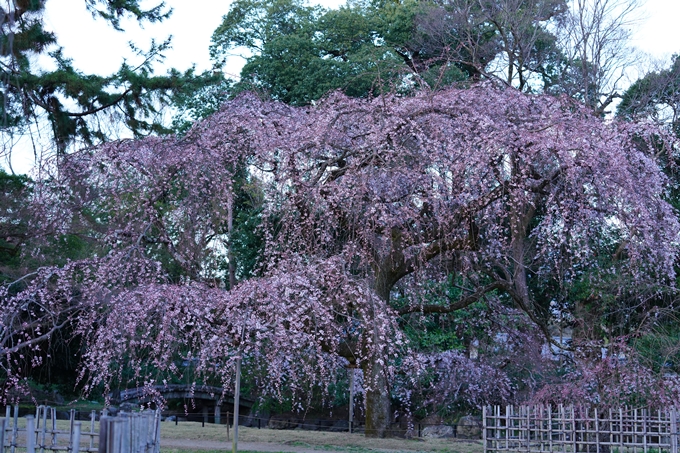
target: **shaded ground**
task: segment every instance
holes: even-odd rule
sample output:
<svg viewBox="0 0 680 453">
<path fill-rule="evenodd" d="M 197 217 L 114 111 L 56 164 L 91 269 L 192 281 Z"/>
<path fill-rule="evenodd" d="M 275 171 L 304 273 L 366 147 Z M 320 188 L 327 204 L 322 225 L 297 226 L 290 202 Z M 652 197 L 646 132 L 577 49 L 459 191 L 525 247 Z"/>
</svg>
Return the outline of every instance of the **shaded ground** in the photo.
<svg viewBox="0 0 680 453">
<path fill-rule="evenodd" d="M 411 440 L 395 438 L 379 439 L 370 439 L 361 434 L 338 433 L 296 430 L 275 430 L 239 427 L 239 451 L 282 452 L 307 453 L 326 451 L 361 453 L 366 452 L 400 452 L 483 453 L 482 441 L 459 441 L 455 439 L 417 439 Z M 205 428 L 196 422 L 181 422 L 177 425 L 172 422 L 163 422 L 161 426 L 161 445 L 163 452 L 176 452 L 194 450 L 231 451 L 231 441 L 227 439 L 226 425 L 218 425 L 206 424 Z M 229 434 L 233 437 L 233 430 Z"/>
</svg>

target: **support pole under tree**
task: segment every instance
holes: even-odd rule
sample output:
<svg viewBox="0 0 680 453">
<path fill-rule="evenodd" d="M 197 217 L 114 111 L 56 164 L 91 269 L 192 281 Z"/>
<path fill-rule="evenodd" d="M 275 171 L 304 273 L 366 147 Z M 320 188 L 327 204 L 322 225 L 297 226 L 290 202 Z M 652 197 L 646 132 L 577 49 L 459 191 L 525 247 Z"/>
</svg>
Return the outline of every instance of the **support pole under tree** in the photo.
<svg viewBox="0 0 680 453">
<path fill-rule="evenodd" d="M 235 381 L 234 404 L 234 428 L 232 448 L 232 453 L 237 453 L 238 449 L 238 431 L 239 411 L 240 389 L 241 362 L 241 356 L 239 355 L 236 360 L 236 374 Z"/>
<path fill-rule="evenodd" d="M 354 402 L 355 370 L 356 366 L 352 364 L 348 365 L 349 385 L 349 431 L 350 435 L 353 431 L 354 411 Z"/>
</svg>

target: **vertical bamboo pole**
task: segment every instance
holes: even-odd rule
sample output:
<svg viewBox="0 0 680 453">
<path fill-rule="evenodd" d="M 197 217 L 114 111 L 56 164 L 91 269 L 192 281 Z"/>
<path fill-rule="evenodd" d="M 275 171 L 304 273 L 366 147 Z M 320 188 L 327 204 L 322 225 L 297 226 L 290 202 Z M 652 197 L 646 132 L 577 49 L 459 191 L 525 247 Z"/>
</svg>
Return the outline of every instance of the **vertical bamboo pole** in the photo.
<svg viewBox="0 0 680 453">
<path fill-rule="evenodd" d="M 501 407 L 501 405 L 494 406 L 494 438 L 496 439 L 494 447 L 497 449 L 500 448 L 501 442 L 499 439 L 503 431 L 501 429 Z M 514 406 L 506 406 L 505 411 L 505 439 L 506 451 L 510 445 L 510 432 L 508 427 L 514 410 Z"/>
<path fill-rule="evenodd" d="M 487 407 L 485 404 L 483 407 L 482 435 L 482 437 L 484 448 L 484 453 L 489 453 L 489 448 L 487 440 Z M 350 431 L 351 429 L 351 422 L 350 424 Z"/>
<path fill-rule="evenodd" d="M 608 420 L 606 426 L 608 426 L 609 435 L 609 439 L 608 443 L 610 448 L 614 441 L 613 438 L 613 430 L 614 432 L 613 423 L 613 413 L 611 408 L 609 408 L 608 411 Z"/>
<path fill-rule="evenodd" d="M 572 453 L 576 453 L 577 451 L 576 434 L 576 427 L 575 423 L 576 423 L 575 417 L 574 406 L 572 405 L 570 406 L 571 418 L 571 428 L 572 436 L 571 434 L 573 447 Z"/>
<path fill-rule="evenodd" d="M 633 453 L 637 453 L 637 447 L 639 443 L 638 440 L 638 410 L 636 407 L 633 411 L 634 416 L 633 425 L 633 439 L 632 443 L 633 447 Z"/>
<path fill-rule="evenodd" d="M 600 439 L 599 422 L 598 409 L 596 408 L 595 407 L 594 412 L 595 429 L 596 441 L 596 453 L 600 453 Z"/>
<path fill-rule="evenodd" d="M 646 409 L 642 409 L 642 423 L 643 435 L 642 433 L 643 439 L 643 449 L 644 453 L 647 453 L 647 433 L 648 429 L 647 424 L 647 411 Z"/>
<path fill-rule="evenodd" d="M 671 434 L 670 432 L 671 440 L 671 453 L 678 453 L 677 424 L 677 417 L 676 408 L 672 406 L 671 411 Z"/>
<path fill-rule="evenodd" d="M 558 435 L 558 441 L 560 442 L 562 449 L 562 453 L 566 453 L 566 429 L 564 413 L 564 408 L 561 403 L 558 408 L 559 426 L 560 427 Z"/>
<path fill-rule="evenodd" d="M 539 414 L 540 412 L 539 421 L 540 425 L 539 426 L 540 431 L 541 445 L 540 447 L 541 451 L 545 451 L 547 441 L 548 429 L 548 416 L 546 412 L 546 407 L 542 405 L 539 408 Z"/>
<path fill-rule="evenodd" d="M 552 452 L 553 450 L 553 438 L 552 431 L 553 427 L 552 414 L 552 406 L 548 405 L 546 408 L 547 409 L 548 421 L 548 440 L 549 452 L 553 453 Z"/>
<path fill-rule="evenodd" d="M 623 451 L 625 445 L 624 442 L 624 435 L 625 429 L 624 431 L 623 414 L 623 409 L 619 407 L 619 418 L 620 428 L 619 426 L 620 433 L 619 438 L 620 436 L 620 441 L 621 451 Z"/>
<path fill-rule="evenodd" d="M 526 433 L 526 449 L 527 453 L 531 452 L 531 425 L 530 427 L 531 421 L 531 407 L 529 406 L 525 406 L 524 408 L 526 420 L 525 419 Z"/>
</svg>

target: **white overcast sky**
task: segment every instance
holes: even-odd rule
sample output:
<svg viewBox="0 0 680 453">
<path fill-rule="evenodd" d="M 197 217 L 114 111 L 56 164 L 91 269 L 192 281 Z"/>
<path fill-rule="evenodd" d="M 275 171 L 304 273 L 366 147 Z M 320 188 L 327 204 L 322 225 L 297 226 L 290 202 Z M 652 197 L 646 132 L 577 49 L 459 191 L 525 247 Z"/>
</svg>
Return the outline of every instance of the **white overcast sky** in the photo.
<svg viewBox="0 0 680 453">
<path fill-rule="evenodd" d="M 86 73 L 111 74 L 119 68 L 124 58 L 134 65 L 136 61 L 127 44 L 131 41 L 141 48 L 147 48 L 152 37 L 161 42 L 172 34 L 173 49 L 167 51 L 164 65 L 157 66 L 157 73 L 163 73 L 172 67 L 185 71 L 194 63 L 199 71 L 212 68 L 208 50 L 212 33 L 220 23 L 223 16 L 228 12 L 230 0 L 165 0 L 174 11 L 171 18 L 159 24 L 145 24 L 142 29 L 135 20 L 124 23 L 125 32 L 116 31 L 102 20 L 95 20 L 85 9 L 83 0 L 49 0 L 46 5 L 46 27 L 55 33 L 66 57 L 72 58 L 76 68 Z M 640 50 L 651 55 L 656 60 L 667 60 L 673 53 L 680 53 L 680 0 L 641 0 L 640 22 L 633 28 L 633 44 Z M 14 171 L 24 173 L 29 171 L 34 162 L 32 152 L 13 153 L 12 164 Z M 232 58 L 225 69 L 228 75 L 237 76 L 243 63 L 241 58 Z M 312 2 L 329 7 L 336 7 L 345 2 L 338 0 L 316 0 Z M 155 5 L 159 0 L 143 0 L 143 5 Z"/>
<path fill-rule="evenodd" d="M 172 34 L 173 48 L 166 53 L 165 66 L 182 70 L 187 69 L 194 63 L 199 70 L 210 69 L 209 49 L 211 35 L 221 22 L 223 16 L 228 12 L 230 0 L 165 0 L 166 4 L 174 10 L 172 16 L 167 20 L 157 24 L 144 24 L 142 29 L 136 21 L 129 21 L 124 23 L 125 32 L 116 31 L 102 20 L 93 20 L 91 14 L 86 11 L 83 0 L 51 0 L 46 3 L 46 23 L 48 28 L 57 33 L 57 38 L 67 57 L 73 58 L 76 67 L 87 73 L 111 74 L 118 69 L 123 57 L 133 58 L 127 43 L 131 41 L 141 48 L 146 48 L 153 37 L 159 43 Z M 337 0 L 317 0 L 312 3 L 330 7 L 336 7 L 344 2 Z M 230 73 L 234 76 L 238 75 L 242 62 L 235 58 Z M 156 5 L 160 0 L 143 0 L 142 5 Z"/>
<path fill-rule="evenodd" d="M 116 71 L 125 56 L 131 57 L 126 43 L 131 40 L 141 47 L 147 46 L 151 38 L 161 41 L 169 35 L 173 35 L 173 49 L 167 52 L 166 66 L 185 70 L 195 63 L 200 70 L 211 68 L 208 51 L 211 35 L 229 9 L 229 1 L 207 0 L 165 0 L 175 11 L 170 19 L 160 24 L 147 24 L 142 28 L 135 22 L 125 23 L 125 33 L 115 31 L 102 20 L 94 20 L 85 9 L 83 0 L 52 0 L 47 2 L 46 26 L 56 32 L 66 56 L 73 58 L 76 67 L 88 73 L 108 74 Z M 680 0 L 642 0 L 641 19 L 634 31 L 634 45 L 657 58 L 664 58 L 680 51 Z M 335 7 L 345 2 L 337 0 L 320 0 L 312 2 Z M 237 75 L 240 67 L 235 59 L 231 72 Z"/>
</svg>

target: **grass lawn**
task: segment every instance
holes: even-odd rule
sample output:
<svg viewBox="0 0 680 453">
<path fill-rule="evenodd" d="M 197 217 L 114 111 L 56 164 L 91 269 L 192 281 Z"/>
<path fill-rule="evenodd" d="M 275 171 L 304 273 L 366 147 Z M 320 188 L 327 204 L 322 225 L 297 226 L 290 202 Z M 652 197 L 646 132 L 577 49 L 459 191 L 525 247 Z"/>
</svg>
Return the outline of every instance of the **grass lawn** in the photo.
<svg viewBox="0 0 680 453">
<path fill-rule="evenodd" d="M 280 446 L 295 448 L 301 450 L 307 449 L 311 450 L 335 452 L 360 453 L 381 451 L 400 452 L 483 453 L 482 441 L 467 441 L 452 439 L 413 439 L 391 438 L 381 439 L 367 438 L 362 434 L 296 430 L 276 430 L 239 427 L 239 445 L 243 445 L 244 451 L 251 443 L 268 445 L 267 451 L 271 452 L 271 447 Z M 200 451 L 204 453 L 215 449 L 209 447 L 215 442 L 222 443 L 217 450 L 230 449 L 231 445 L 227 439 L 226 425 L 217 425 L 207 424 L 203 428 L 199 422 L 181 422 L 177 425 L 172 422 L 163 422 L 161 426 L 161 444 L 163 453 L 182 453 L 190 451 Z M 197 448 L 176 446 L 174 440 L 194 441 Z M 199 445 L 206 445 L 202 449 Z M 162 447 L 168 445 L 167 449 Z"/>
<path fill-rule="evenodd" d="M 239 453 L 265 453 L 288 452 L 306 453 L 322 451 L 344 453 L 370 453 L 374 452 L 407 453 L 425 452 L 430 453 L 483 453 L 482 441 L 468 441 L 453 439 L 413 439 L 391 438 L 381 439 L 367 438 L 362 434 L 353 434 L 338 432 L 306 431 L 302 430 L 280 430 L 239 427 Z M 227 438 L 226 425 L 206 424 L 204 428 L 200 422 L 181 422 L 177 425 L 173 422 L 161 422 L 161 453 L 210 453 L 231 451 L 231 437 Z M 68 420 L 59 420 L 56 427 L 63 432 L 58 435 L 58 445 L 68 445 Z M 84 434 L 89 428 L 89 422 L 83 422 L 83 436 L 81 440 L 81 448 L 88 448 L 90 438 Z M 25 418 L 20 416 L 19 427 L 25 427 Z M 98 421 L 95 425 L 95 432 L 99 431 Z M 22 441 L 26 436 L 22 433 L 20 437 Z M 233 428 L 229 434 L 233 437 Z"/>
</svg>

